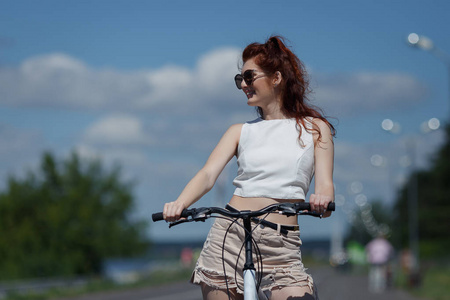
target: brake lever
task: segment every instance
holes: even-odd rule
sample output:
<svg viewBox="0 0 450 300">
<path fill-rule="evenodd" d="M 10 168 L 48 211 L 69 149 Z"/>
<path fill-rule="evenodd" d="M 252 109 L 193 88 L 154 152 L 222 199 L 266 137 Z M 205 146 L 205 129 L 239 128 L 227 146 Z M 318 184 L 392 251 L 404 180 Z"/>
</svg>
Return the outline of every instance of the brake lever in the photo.
<svg viewBox="0 0 450 300">
<path fill-rule="evenodd" d="M 179 219 L 179 220 L 169 223 L 169 228 L 171 228 L 172 227 L 180 224 L 195 221 L 192 219 Z"/>
<path fill-rule="evenodd" d="M 304 212 L 299 212 L 298 215 L 309 215 L 315 217 L 321 218 L 322 220 L 323 215 L 316 212 L 306 211 L 302 211 Z"/>
<path fill-rule="evenodd" d="M 282 209 L 282 214 L 288 216 L 293 216 L 297 215 L 297 212 L 295 207 L 294 204 L 290 203 L 284 203 L 279 206 L 281 212 Z"/>
</svg>

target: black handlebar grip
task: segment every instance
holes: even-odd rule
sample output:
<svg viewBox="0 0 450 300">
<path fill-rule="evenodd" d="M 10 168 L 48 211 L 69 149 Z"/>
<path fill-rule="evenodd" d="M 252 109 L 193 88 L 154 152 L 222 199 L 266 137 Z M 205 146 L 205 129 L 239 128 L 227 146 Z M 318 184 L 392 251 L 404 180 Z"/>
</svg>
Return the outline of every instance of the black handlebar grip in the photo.
<svg viewBox="0 0 450 300">
<path fill-rule="evenodd" d="M 310 211 L 311 209 L 310 203 L 308 202 L 302 202 L 295 204 L 297 205 L 299 210 L 306 210 Z M 330 202 L 327 208 L 327 211 L 335 211 L 335 204 L 334 202 Z"/>
<path fill-rule="evenodd" d="M 336 203 L 332 202 L 330 203 L 329 204 L 327 210 L 330 211 L 335 211 L 335 204 Z"/>
<path fill-rule="evenodd" d="M 180 217 L 183 218 L 187 218 L 190 214 L 188 210 L 189 209 L 184 209 L 181 214 Z"/>
<path fill-rule="evenodd" d="M 163 213 L 164 212 L 160 212 L 152 214 L 152 218 L 153 222 L 160 221 L 164 220 Z M 185 218 L 189 216 L 190 215 L 187 209 L 184 209 L 182 212 L 180 217 L 183 218 Z"/>
<path fill-rule="evenodd" d="M 156 213 L 152 214 L 152 218 L 153 222 L 164 220 L 163 213 L 161 212 Z"/>
</svg>

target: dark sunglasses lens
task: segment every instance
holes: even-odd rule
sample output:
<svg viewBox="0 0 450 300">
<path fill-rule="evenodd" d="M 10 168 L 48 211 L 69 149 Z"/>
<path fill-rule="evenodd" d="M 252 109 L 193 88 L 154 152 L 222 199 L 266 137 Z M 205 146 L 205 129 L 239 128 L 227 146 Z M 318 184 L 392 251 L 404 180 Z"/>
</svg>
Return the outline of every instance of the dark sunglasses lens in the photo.
<svg viewBox="0 0 450 300">
<path fill-rule="evenodd" d="M 252 82 L 254 77 L 254 73 L 253 70 L 246 70 L 243 75 L 243 79 L 245 80 L 246 84 L 251 85 Z"/>
<path fill-rule="evenodd" d="M 234 79 L 235 81 L 235 83 L 238 89 L 242 89 L 242 88 L 241 84 L 244 78 L 243 77 L 241 74 L 237 74 Z"/>
<path fill-rule="evenodd" d="M 238 89 L 242 89 L 242 81 L 245 81 L 246 85 L 250 86 L 252 84 L 254 76 L 254 71 L 252 70 L 247 70 L 241 75 L 242 74 L 237 74 L 235 77 L 235 82 Z"/>
</svg>

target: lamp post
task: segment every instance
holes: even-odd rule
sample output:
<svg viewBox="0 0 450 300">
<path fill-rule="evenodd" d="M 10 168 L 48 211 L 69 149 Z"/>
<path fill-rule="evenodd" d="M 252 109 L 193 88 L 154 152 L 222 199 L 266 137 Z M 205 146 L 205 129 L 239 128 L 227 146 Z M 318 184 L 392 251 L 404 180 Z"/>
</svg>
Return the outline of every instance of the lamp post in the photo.
<svg viewBox="0 0 450 300">
<path fill-rule="evenodd" d="M 407 38 L 407 41 L 410 46 L 419 48 L 429 52 L 437 58 L 444 63 L 447 69 L 447 78 L 448 84 L 447 82 L 448 95 L 447 95 L 449 103 L 448 111 L 449 115 L 447 121 L 450 122 L 450 55 L 441 49 L 436 46 L 431 39 L 427 37 L 422 35 L 418 35 L 417 33 L 410 33 Z"/>
<path fill-rule="evenodd" d="M 408 220 L 408 228 L 409 246 L 413 257 L 412 268 L 413 275 L 417 275 L 420 267 L 419 252 L 419 233 L 418 210 L 418 189 L 419 189 L 416 172 L 416 151 L 417 145 L 415 136 L 411 136 L 405 144 L 406 150 L 410 160 L 409 162 L 411 175 L 407 190 Z M 384 119 L 381 125 L 382 129 L 394 134 L 399 134 L 401 130 L 399 124 L 389 119 Z M 440 123 L 438 119 L 432 118 L 421 125 L 422 132 L 425 133 L 439 129 Z"/>
</svg>

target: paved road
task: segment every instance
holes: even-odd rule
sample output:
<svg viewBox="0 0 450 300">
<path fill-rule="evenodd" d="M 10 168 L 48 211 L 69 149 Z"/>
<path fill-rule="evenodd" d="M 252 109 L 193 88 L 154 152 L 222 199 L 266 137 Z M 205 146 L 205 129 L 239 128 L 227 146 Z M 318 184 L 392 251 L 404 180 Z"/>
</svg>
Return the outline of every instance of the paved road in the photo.
<svg viewBox="0 0 450 300">
<path fill-rule="evenodd" d="M 313 277 L 318 288 L 320 300 L 401 300 L 419 300 L 402 290 L 389 290 L 381 294 L 373 294 L 368 292 L 368 281 L 367 276 L 359 276 L 342 273 L 330 268 L 322 268 L 320 269 L 310 269 L 309 271 Z"/>
<path fill-rule="evenodd" d="M 402 290 L 390 290 L 382 294 L 372 294 L 367 291 L 368 284 L 367 277 L 351 275 L 337 272 L 330 268 L 321 268 L 319 269 L 311 269 L 308 271 L 312 274 L 318 288 L 320 300 L 382 300 L 418 300 Z M 73 298 L 66 298 L 63 300 L 146 300 L 170 300 L 174 299 L 193 300 L 201 300 L 201 293 L 199 288 L 186 282 L 158 287 L 144 288 L 123 291 L 119 291 L 100 293 Z"/>
<path fill-rule="evenodd" d="M 187 282 L 181 282 L 174 284 L 166 285 L 159 287 L 154 287 L 140 288 L 122 291 L 115 291 L 96 293 L 77 297 L 61 298 L 58 300 L 175 300 L 179 299 L 186 300 L 201 300 L 201 292 L 199 288 Z"/>
</svg>

